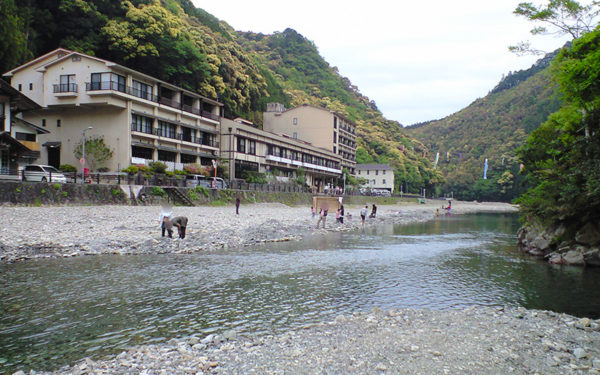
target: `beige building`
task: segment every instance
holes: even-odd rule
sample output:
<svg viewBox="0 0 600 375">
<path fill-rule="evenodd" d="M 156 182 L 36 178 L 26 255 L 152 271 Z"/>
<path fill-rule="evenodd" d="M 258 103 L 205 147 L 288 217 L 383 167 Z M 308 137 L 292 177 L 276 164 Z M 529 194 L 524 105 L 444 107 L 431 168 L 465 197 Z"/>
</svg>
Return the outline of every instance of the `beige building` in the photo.
<svg viewBox="0 0 600 375">
<path fill-rule="evenodd" d="M 368 182 L 362 187 L 373 189 L 389 190 L 392 194 L 394 191 L 394 170 L 390 165 L 384 164 L 356 164 L 356 177 L 365 179 Z"/>
<path fill-rule="evenodd" d="M 65 49 L 57 49 L 24 64 L 4 74 L 14 88 L 41 106 L 41 109 L 23 113 L 23 119 L 51 133 L 38 135 L 41 146 L 40 163 L 53 165 L 70 164 L 79 168 L 81 163 L 74 155 L 74 149 L 81 144 L 83 137 L 102 137 L 106 145 L 113 150 L 113 156 L 104 166 L 115 172 L 132 164 L 146 164 L 152 160 L 165 162 L 170 170 L 183 168 L 185 164 L 198 163 L 209 165 L 219 154 L 219 123 L 223 105 L 216 101 L 109 61 Z"/>
<path fill-rule="evenodd" d="M 340 156 L 342 160 L 342 166 L 348 169 L 351 174 L 355 175 L 356 155 L 356 126 L 348 120 L 338 114 L 327 109 L 308 105 L 304 105 L 286 110 L 282 104 L 276 103 L 267 103 L 267 110 L 263 115 L 263 129 L 269 132 L 287 135 L 293 139 L 297 139 L 309 142 L 315 146 L 323 148 Z"/>
<path fill-rule="evenodd" d="M 263 173 L 277 170 L 277 179 L 282 182 L 286 182 L 293 178 L 297 177 L 297 169 L 301 167 L 306 171 L 307 183 L 318 191 L 323 191 L 324 186 L 333 182 L 342 176 L 342 158 L 333 152 L 298 139 L 294 139 L 284 134 L 277 134 L 259 129 L 251 123 L 242 119 L 231 120 L 222 118 L 221 123 L 221 157 L 228 161 L 229 175 L 231 179 L 244 179 L 247 171 Z"/>
</svg>

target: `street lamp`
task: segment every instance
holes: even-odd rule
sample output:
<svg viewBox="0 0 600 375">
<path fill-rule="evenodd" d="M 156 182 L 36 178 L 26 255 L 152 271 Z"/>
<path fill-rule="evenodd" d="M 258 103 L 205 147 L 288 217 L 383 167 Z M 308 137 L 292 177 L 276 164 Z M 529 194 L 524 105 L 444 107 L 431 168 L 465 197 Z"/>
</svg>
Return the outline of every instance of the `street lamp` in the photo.
<svg viewBox="0 0 600 375">
<path fill-rule="evenodd" d="M 82 140 L 83 138 L 82 145 L 82 157 L 81 161 L 82 169 L 82 184 L 85 183 L 85 142 L 86 144 L 85 132 L 88 130 L 94 129 L 92 128 L 94 127 L 90 126 L 88 127 L 82 131 Z"/>
</svg>

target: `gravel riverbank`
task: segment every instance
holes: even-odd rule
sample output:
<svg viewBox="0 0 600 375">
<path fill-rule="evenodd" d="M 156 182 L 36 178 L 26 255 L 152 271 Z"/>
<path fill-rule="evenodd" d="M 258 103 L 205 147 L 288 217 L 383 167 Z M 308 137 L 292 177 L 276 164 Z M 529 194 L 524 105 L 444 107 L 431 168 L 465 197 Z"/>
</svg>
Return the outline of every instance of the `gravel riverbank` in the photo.
<svg viewBox="0 0 600 375">
<path fill-rule="evenodd" d="M 352 213 L 351 220 L 347 216 L 344 225 L 335 223 L 335 212 L 329 213 L 326 229 L 315 229 L 317 219 L 311 216 L 309 207 L 291 207 L 280 204 L 266 203 L 241 206 L 239 215 L 235 215 L 235 206 L 219 207 L 173 207 L 174 216 L 187 216 L 189 220 L 186 238 L 182 241 L 161 237 L 159 218 L 161 206 L 68 206 L 34 207 L 4 206 L 0 210 L 0 219 L 3 224 L 0 234 L 0 261 L 7 262 L 37 258 L 106 254 L 179 253 L 188 253 L 225 248 L 233 249 L 259 243 L 299 239 L 303 236 L 336 231 L 348 231 L 360 228 L 360 206 L 346 206 L 346 214 Z M 434 201 L 427 204 L 406 204 L 378 207 L 377 217 L 366 221 L 367 226 L 385 222 L 404 223 L 430 220 L 434 218 L 436 209 L 441 207 L 442 201 Z M 517 209 L 509 204 L 491 203 L 453 202 L 452 214 L 480 212 L 513 212 Z"/>
<path fill-rule="evenodd" d="M 338 317 L 333 321 L 306 327 L 275 336 L 237 337 L 234 332 L 200 338 L 192 337 L 170 341 L 164 344 L 141 346 L 104 360 L 96 361 L 84 359 L 73 366 L 57 370 L 53 374 L 596 374 L 600 373 L 600 322 L 549 312 L 496 307 L 446 311 L 416 310 L 412 309 L 383 311 L 376 309 L 370 312 Z"/>
</svg>

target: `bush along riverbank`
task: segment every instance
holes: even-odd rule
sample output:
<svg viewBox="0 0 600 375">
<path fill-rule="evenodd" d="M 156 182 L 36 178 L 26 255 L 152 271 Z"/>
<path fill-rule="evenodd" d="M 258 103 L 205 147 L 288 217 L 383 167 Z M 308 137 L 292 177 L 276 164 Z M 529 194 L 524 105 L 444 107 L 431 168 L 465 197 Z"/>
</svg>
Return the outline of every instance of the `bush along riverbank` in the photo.
<svg viewBox="0 0 600 375">
<path fill-rule="evenodd" d="M 588 222 L 580 226 L 570 225 L 564 222 L 552 225 L 545 225 L 538 222 L 533 222 L 522 227 L 518 234 L 518 248 L 522 251 L 529 254 L 540 257 L 544 257 L 550 264 L 559 264 L 585 266 L 600 266 L 600 223 L 596 222 Z"/>
</svg>

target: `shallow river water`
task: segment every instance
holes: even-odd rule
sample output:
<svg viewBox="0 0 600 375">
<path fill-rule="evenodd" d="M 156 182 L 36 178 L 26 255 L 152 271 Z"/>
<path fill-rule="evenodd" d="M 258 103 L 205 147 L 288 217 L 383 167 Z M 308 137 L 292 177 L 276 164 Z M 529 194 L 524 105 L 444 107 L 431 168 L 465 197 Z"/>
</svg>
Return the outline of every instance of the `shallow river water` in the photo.
<svg viewBox="0 0 600 375">
<path fill-rule="evenodd" d="M 276 333 L 310 323 L 333 319 L 338 315 L 380 307 L 384 309 L 409 307 L 439 309 L 460 308 L 475 305 L 519 305 L 529 308 L 553 310 L 580 316 L 598 317 L 600 310 L 600 270 L 575 267 L 552 267 L 541 261 L 520 255 L 515 251 L 517 220 L 515 215 L 480 214 L 446 217 L 430 222 L 400 226 L 388 225 L 367 228 L 364 232 L 338 233 L 312 237 L 299 242 L 280 243 L 238 250 L 184 255 L 102 256 L 27 261 L 22 263 L 0 265 L 0 372 L 11 372 L 20 369 L 53 369 L 87 356 L 97 358 L 105 354 L 117 353 L 132 345 L 165 341 L 171 338 L 193 335 L 202 337 L 210 333 L 232 330 L 248 334 Z"/>
</svg>

